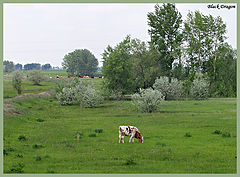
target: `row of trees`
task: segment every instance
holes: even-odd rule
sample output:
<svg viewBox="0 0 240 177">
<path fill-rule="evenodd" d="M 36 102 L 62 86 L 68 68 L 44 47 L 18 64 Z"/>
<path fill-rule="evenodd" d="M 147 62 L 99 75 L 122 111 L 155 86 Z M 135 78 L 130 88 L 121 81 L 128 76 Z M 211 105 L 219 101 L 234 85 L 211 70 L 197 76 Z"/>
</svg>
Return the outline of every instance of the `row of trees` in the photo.
<svg viewBox="0 0 240 177">
<path fill-rule="evenodd" d="M 115 47 L 108 46 L 103 53 L 103 71 L 105 78 L 105 86 L 119 97 L 124 94 L 130 94 L 140 90 L 138 89 L 152 87 L 157 77 L 164 76 L 168 77 L 170 83 L 173 77 L 183 82 L 185 94 L 189 94 L 191 86 L 195 77 L 196 73 L 203 73 L 203 76 L 209 81 L 210 96 L 236 96 L 236 51 L 229 44 L 225 42 L 226 36 L 226 26 L 220 17 L 214 17 L 210 15 L 204 15 L 198 11 L 189 13 L 184 23 L 181 15 L 173 4 L 168 3 L 161 6 L 157 4 L 154 12 L 148 13 L 147 18 L 148 16 L 149 34 L 152 40 L 148 42 L 143 42 L 138 39 L 132 39 L 129 35 Z"/>
<path fill-rule="evenodd" d="M 14 64 L 12 61 L 4 60 L 3 63 L 4 68 L 4 72 L 10 72 L 16 70 L 49 70 L 56 69 L 56 67 L 52 67 L 50 64 L 46 64 L 42 65 L 38 63 L 34 63 L 26 64 L 23 66 L 24 65 L 17 63 L 18 64 Z"/>
</svg>

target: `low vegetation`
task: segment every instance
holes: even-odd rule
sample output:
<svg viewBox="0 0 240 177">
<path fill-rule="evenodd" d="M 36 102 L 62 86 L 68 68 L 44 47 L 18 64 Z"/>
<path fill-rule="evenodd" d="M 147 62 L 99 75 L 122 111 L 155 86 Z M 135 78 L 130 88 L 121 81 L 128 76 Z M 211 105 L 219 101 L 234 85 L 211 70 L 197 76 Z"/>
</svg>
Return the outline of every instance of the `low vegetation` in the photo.
<svg viewBox="0 0 240 177">
<path fill-rule="evenodd" d="M 163 103 L 164 99 L 164 97 L 161 92 L 157 90 L 153 90 L 152 88 L 147 88 L 149 89 L 140 89 L 140 94 L 136 93 L 133 95 L 132 96 L 133 104 L 137 107 L 138 111 L 142 112 L 151 113 L 159 110 L 159 106 Z"/>
<path fill-rule="evenodd" d="M 66 106 L 61 107 L 56 99 L 32 97 L 23 101 L 19 100 L 13 100 L 16 107 L 21 111 L 21 115 L 9 115 L 4 117 L 4 173 L 99 173 L 236 173 L 236 99 L 212 99 L 197 101 L 192 100 L 184 101 L 166 101 L 156 113 L 149 114 L 137 112 L 130 101 L 104 101 L 101 107 L 88 109 L 79 107 L 79 105 Z M 125 136 L 125 144 L 118 144 L 118 125 L 133 125 L 139 128 L 145 140 L 143 144 L 136 142 L 130 144 L 126 142 L 130 139 Z M 225 135 L 212 133 L 217 130 L 223 131 Z M 44 122 L 35 121 L 39 118 L 44 120 Z M 185 135 L 190 132 L 191 137 Z M 80 135 L 79 139 L 76 135 Z"/>
</svg>

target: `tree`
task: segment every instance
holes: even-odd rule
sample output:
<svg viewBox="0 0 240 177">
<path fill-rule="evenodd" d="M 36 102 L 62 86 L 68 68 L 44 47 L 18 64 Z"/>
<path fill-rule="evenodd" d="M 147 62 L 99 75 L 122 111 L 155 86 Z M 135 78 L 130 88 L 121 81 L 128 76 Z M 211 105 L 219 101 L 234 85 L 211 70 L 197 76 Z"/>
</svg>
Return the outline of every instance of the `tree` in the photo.
<svg viewBox="0 0 240 177">
<path fill-rule="evenodd" d="M 78 49 L 73 52 L 66 54 L 63 60 L 62 65 L 66 70 L 66 71 L 72 75 L 92 75 L 97 71 L 98 61 L 95 57 L 89 50 L 85 49 Z"/>
<path fill-rule="evenodd" d="M 215 53 L 215 55 L 212 55 L 208 61 L 204 62 L 204 65 L 203 70 L 208 76 L 210 80 L 211 85 L 210 86 L 210 92 L 211 96 L 236 97 L 237 85 L 237 71 L 236 73 L 237 57 L 236 50 L 233 49 L 229 44 L 225 43 L 221 45 L 220 45 Z M 214 68 L 212 67 L 215 57 L 216 56 L 215 67 L 215 71 L 214 73 Z"/>
<path fill-rule="evenodd" d="M 187 15 L 187 19 L 184 24 L 184 35 L 186 43 L 186 46 L 188 54 L 188 61 L 190 64 L 191 68 L 195 71 L 197 70 L 199 73 L 202 68 L 202 65 L 204 61 L 208 60 L 209 54 L 210 56 L 211 44 L 211 40 L 209 34 L 209 26 L 208 17 L 202 14 L 198 11 L 194 12 L 196 13 L 190 13 Z"/>
<path fill-rule="evenodd" d="M 41 68 L 41 64 L 37 63 L 33 63 L 29 64 L 25 64 L 24 66 L 24 70 L 40 70 Z"/>
<path fill-rule="evenodd" d="M 145 89 L 152 86 L 155 81 L 155 78 L 159 77 L 161 74 L 160 66 L 160 62 L 158 60 L 158 53 L 151 43 L 150 42 L 148 46 L 145 42 L 143 42 L 138 39 L 133 39 L 131 42 L 131 52 L 133 60 L 132 59 L 133 65 L 133 69 L 131 70 L 135 76 L 134 81 L 135 79 L 135 84 L 136 92 L 139 88 L 143 88 Z"/>
<path fill-rule="evenodd" d="M 22 91 L 22 84 L 23 76 L 22 72 L 18 71 L 14 71 L 12 77 L 12 83 L 13 87 L 17 90 L 18 95 L 20 95 Z"/>
<path fill-rule="evenodd" d="M 148 30 L 151 37 L 151 41 L 158 51 L 159 53 L 159 59 L 161 64 L 161 68 L 164 75 L 168 77 L 170 81 L 171 80 L 172 74 L 172 68 L 174 61 L 179 59 L 179 55 L 181 55 L 180 45 L 181 47 L 183 37 L 181 33 L 181 29 L 182 17 L 180 13 L 176 9 L 174 4 L 166 3 L 168 4 L 163 4 L 163 6 L 155 5 L 155 11 L 153 12 L 148 13 L 148 23 L 150 27 L 150 29 Z"/>
<path fill-rule="evenodd" d="M 52 66 L 49 64 L 46 64 L 42 65 L 42 70 L 51 70 Z"/>
<path fill-rule="evenodd" d="M 12 61 L 4 60 L 3 62 L 4 72 L 10 72 L 14 70 L 14 63 Z"/>
<path fill-rule="evenodd" d="M 41 71 L 35 70 L 37 71 L 31 71 L 29 74 L 29 75 L 28 79 L 34 83 L 34 85 L 40 85 L 40 81 L 41 82 L 45 79 L 44 76 Z"/>
<path fill-rule="evenodd" d="M 131 72 L 132 67 L 131 48 L 131 41 L 130 36 L 128 36 L 114 48 L 110 46 L 107 47 L 107 48 L 102 55 L 103 57 L 103 64 L 102 71 L 104 75 L 104 84 L 106 88 L 114 92 L 119 100 L 123 94 L 125 94 L 131 92 L 133 92 L 134 88 L 134 77 L 133 72 Z"/>
<path fill-rule="evenodd" d="M 211 57 L 213 61 L 212 60 L 213 74 L 213 80 L 216 79 L 216 64 L 218 48 L 222 45 L 223 45 L 224 41 L 226 38 L 225 33 L 226 35 L 226 24 L 223 23 L 222 18 L 218 16 L 218 17 L 215 18 L 210 15 L 209 14 L 208 19 L 209 35 L 211 42 L 212 47 L 210 48 L 213 49 L 209 52 L 211 52 Z M 213 82 L 209 83 L 212 84 L 212 83 Z"/>
<path fill-rule="evenodd" d="M 15 66 L 15 70 L 22 70 L 22 64 L 17 63 Z"/>
</svg>

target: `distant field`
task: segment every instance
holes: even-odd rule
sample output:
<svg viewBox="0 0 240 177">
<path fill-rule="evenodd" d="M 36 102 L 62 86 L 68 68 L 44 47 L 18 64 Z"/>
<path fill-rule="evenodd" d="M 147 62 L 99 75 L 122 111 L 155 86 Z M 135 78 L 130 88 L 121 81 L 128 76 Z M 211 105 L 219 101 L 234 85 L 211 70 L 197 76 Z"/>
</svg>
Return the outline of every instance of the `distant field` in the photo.
<svg viewBox="0 0 240 177">
<path fill-rule="evenodd" d="M 22 85 L 23 91 L 22 93 L 38 93 L 46 91 L 48 91 L 56 86 L 56 82 L 58 81 L 56 78 L 57 74 L 60 77 L 67 78 L 68 75 L 66 71 L 42 71 L 45 76 L 47 80 L 40 83 L 40 86 L 36 85 L 32 85 L 34 84 L 25 77 L 29 74 L 29 71 L 23 71 L 25 78 Z M 17 91 L 13 88 L 12 84 L 11 75 L 13 73 L 5 73 L 4 76 L 4 82 L 3 80 L 4 88 L 4 92 L 3 94 L 4 98 L 13 98 L 13 97 L 17 96 Z M 80 79 L 87 82 L 91 81 L 95 85 L 97 89 L 100 89 L 101 88 L 101 84 L 103 79 L 96 78 L 94 79 L 87 79 L 83 78 L 85 79 Z M 52 77 L 52 79 L 49 78 Z"/>
<path fill-rule="evenodd" d="M 162 107 L 159 113 L 147 114 L 137 113 L 130 101 L 106 101 L 98 108 L 89 109 L 76 106 L 59 106 L 58 102 L 52 98 L 45 99 L 35 98 L 26 100 L 16 100 L 17 110 L 22 114 L 19 116 L 11 115 L 4 117 L 4 148 L 5 152 L 4 161 L 4 173 L 8 173 L 12 171 L 20 171 L 24 173 L 236 173 L 236 99 L 212 99 L 204 101 L 167 101 Z M 144 143 L 142 144 L 136 142 L 131 144 L 126 142 L 130 139 L 125 136 L 125 144 L 118 144 L 118 125 L 132 125 L 137 126 L 144 137 Z M 95 129 L 103 128 L 103 133 L 97 133 L 95 137 L 89 137 L 90 134 L 94 134 Z M 77 141 L 76 134 L 79 131 L 83 133 L 79 141 Z M 224 134 L 213 134 L 217 130 L 221 130 Z"/>
</svg>

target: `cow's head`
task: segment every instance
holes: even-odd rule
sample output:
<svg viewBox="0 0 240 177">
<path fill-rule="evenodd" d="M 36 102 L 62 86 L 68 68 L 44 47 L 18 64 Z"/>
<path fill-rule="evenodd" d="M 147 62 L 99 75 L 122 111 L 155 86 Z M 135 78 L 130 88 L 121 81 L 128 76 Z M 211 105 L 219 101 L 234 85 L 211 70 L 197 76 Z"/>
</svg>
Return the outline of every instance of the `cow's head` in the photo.
<svg viewBox="0 0 240 177">
<path fill-rule="evenodd" d="M 140 134 L 140 132 L 136 131 L 135 138 L 137 138 L 141 144 L 142 142 L 143 144 L 143 138 Z"/>
</svg>

